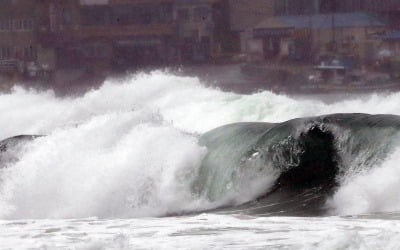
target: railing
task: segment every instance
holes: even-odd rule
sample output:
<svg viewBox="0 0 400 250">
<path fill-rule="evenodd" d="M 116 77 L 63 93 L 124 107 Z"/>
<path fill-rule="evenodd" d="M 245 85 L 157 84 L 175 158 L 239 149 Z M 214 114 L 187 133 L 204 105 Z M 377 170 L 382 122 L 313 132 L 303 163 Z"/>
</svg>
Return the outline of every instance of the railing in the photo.
<svg viewBox="0 0 400 250">
<path fill-rule="evenodd" d="M 162 36 L 171 35 L 175 34 L 176 28 L 176 23 L 170 23 L 168 24 L 160 24 L 138 25 L 123 25 L 89 26 L 81 25 L 72 27 L 68 29 L 62 29 L 55 31 L 50 31 L 49 29 L 45 29 L 39 30 L 39 39 L 41 43 L 46 44 L 51 44 L 67 42 L 72 41 L 76 41 L 81 39 L 102 38 L 107 38 L 112 39 L 116 37 L 121 37 L 148 36 Z"/>
<path fill-rule="evenodd" d="M 5 60 L 0 60 L 0 72 L 11 72 L 16 70 L 18 66 L 18 64 L 17 60 L 11 59 L 7 59 Z"/>
<path fill-rule="evenodd" d="M 171 35 L 174 31 L 174 24 L 151 24 L 149 25 L 125 25 L 121 26 L 117 25 L 103 26 L 80 26 L 79 30 L 74 31 L 74 34 L 79 38 L 102 37 L 128 36 L 142 36 L 157 35 L 155 36 L 162 35 Z"/>
</svg>

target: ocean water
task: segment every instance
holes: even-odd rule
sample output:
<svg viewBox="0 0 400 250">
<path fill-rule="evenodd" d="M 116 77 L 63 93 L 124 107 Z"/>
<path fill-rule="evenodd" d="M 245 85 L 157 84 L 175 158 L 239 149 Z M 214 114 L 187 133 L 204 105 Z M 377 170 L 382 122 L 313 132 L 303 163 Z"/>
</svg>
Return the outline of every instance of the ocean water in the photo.
<svg viewBox="0 0 400 250">
<path fill-rule="evenodd" d="M 192 185 L 209 150 L 199 142 L 200 135 L 219 126 L 239 122 L 280 122 L 299 117 L 341 113 L 400 114 L 400 93 L 364 95 L 338 99 L 330 97 L 308 98 L 294 98 L 265 91 L 249 95 L 230 94 L 207 86 L 199 78 L 180 76 L 161 71 L 132 75 L 123 79 L 107 80 L 99 89 L 91 91 L 82 96 L 58 98 L 52 93 L 16 88 L 11 93 L 0 95 L 0 139 L 23 134 L 46 135 L 16 148 L 12 160 L 3 162 L 0 169 L 0 249 L 267 249 L 399 249 L 400 231 L 399 211 L 400 203 L 398 192 L 400 186 L 399 173 L 400 145 L 395 142 L 388 155 L 368 170 L 351 173 L 345 177 L 326 204 L 330 212 L 326 216 L 293 217 L 250 215 L 240 209 L 225 211 L 213 209 L 253 200 L 260 192 L 260 188 L 269 188 L 271 183 L 253 184 L 250 179 L 242 180 L 239 192 L 229 193 L 229 199 L 212 200 L 206 195 L 193 194 Z"/>
</svg>

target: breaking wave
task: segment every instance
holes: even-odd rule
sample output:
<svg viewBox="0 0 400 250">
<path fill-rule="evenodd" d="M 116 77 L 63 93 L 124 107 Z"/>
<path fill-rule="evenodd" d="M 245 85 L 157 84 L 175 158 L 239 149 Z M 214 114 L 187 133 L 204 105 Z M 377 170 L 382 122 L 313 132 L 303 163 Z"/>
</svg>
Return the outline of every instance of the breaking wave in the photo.
<svg viewBox="0 0 400 250">
<path fill-rule="evenodd" d="M 374 118 L 352 115 L 346 120 L 352 126 L 341 123 L 340 119 L 333 122 L 321 121 L 324 117 L 285 122 L 280 125 L 272 124 L 299 117 L 338 113 L 360 113 L 400 114 L 400 94 L 372 95 L 326 103 L 322 101 L 296 99 L 266 91 L 248 95 L 229 93 L 205 86 L 198 78 L 180 76 L 160 71 L 147 74 L 138 74 L 122 79 L 106 81 L 103 86 L 80 97 L 57 98 L 52 92 L 40 92 L 16 88 L 11 93 L 0 95 L 0 138 L 4 139 L 17 135 L 45 135 L 32 140 L 22 137 L 28 143 L 21 143 L 16 138 L 2 144 L 6 149 L 1 153 L 0 180 L 0 218 L 70 218 L 94 216 L 103 217 L 126 217 L 161 216 L 242 204 L 267 197 L 275 191 L 280 191 L 293 181 L 293 173 L 287 170 L 299 166 L 311 169 L 310 159 L 314 154 L 304 156 L 304 152 L 315 152 L 314 141 L 328 142 L 320 154 L 319 164 L 330 159 L 332 173 L 322 173 L 333 186 L 324 202 L 330 212 L 338 214 L 362 213 L 399 210 L 400 200 L 395 193 L 400 182 L 396 177 L 400 169 L 397 165 L 400 149 L 397 144 L 397 129 L 390 123 L 395 117 Z M 210 143 L 210 130 L 227 124 L 240 122 L 272 122 L 234 125 L 217 129 L 221 134 L 238 133 L 227 137 L 225 145 Z M 253 127 L 248 134 L 233 130 L 247 126 Z M 276 146 L 286 143 L 292 151 Z M 322 187 L 320 182 L 304 188 Z M 314 177 L 304 176 L 304 180 L 313 182 Z M 277 131 L 269 138 L 272 127 Z"/>
</svg>

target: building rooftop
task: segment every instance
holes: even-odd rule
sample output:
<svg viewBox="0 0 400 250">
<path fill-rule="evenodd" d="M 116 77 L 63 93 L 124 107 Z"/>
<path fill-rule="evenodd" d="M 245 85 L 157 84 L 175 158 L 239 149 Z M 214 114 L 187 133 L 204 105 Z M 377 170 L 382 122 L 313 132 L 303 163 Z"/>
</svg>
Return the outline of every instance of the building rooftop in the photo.
<svg viewBox="0 0 400 250">
<path fill-rule="evenodd" d="M 360 12 L 355 13 L 343 13 L 329 14 L 307 15 L 278 16 L 270 17 L 265 19 L 261 22 L 254 28 L 259 29 L 271 29 L 294 28 L 302 28 L 325 29 L 332 28 L 333 23 L 336 28 L 357 27 L 384 26 L 384 23 L 377 18 L 373 16 L 366 13 Z"/>
<path fill-rule="evenodd" d="M 400 31 L 393 31 L 395 32 L 388 33 L 381 38 L 384 40 L 400 40 Z"/>
</svg>

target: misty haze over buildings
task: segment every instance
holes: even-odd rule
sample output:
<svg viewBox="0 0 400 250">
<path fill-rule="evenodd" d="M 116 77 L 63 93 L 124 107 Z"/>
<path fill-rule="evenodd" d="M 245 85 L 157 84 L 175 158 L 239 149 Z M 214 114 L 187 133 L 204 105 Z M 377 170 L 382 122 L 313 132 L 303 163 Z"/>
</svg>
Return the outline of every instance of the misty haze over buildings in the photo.
<svg viewBox="0 0 400 250">
<path fill-rule="evenodd" d="M 49 83 L 62 85 L 95 82 L 108 75 L 149 67 L 162 67 L 176 65 L 209 64 L 222 64 L 249 61 L 283 63 L 300 62 L 306 64 L 314 63 L 324 56 L 334 53 L 342 54 L 351 57 L 358 64 L 373 64 L 376 57 L 384 48 L 394 54 L 400 51 L 400 37 L 397 32 L 400 28 L 400 2 L 393 0 L 377 1 L 369 0 L 334 1 L 330 0 L 150 0 L 143 1 L 115 0 L 78 0 L 64 1 L 44 0 L 36 1 L 32 0 L 20 1 L 3 0 L 0 12 L 0 72 L 3 78 L 18 80 L 40 79 Z"/>
</svg>

